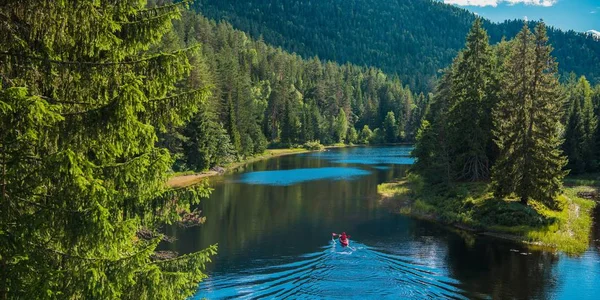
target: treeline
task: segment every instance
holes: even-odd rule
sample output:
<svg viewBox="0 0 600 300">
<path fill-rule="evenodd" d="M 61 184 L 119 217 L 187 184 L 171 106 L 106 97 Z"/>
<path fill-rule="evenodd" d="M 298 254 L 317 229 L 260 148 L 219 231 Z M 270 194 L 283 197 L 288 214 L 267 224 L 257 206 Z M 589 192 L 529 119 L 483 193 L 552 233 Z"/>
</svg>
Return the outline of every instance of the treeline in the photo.
<svg viewBox="0 0 600 300">
<path fill-rule="evenodd" d="M 295 0 L 263 1 L 199 0 L 195 2 L 196 9 L 209 18 L 228 21 L 236 28 L 243 30 L 255 38 L 263 37 L 266 42 L 306 57 L 317 56 L 342 63 L 348 62 L 359 65 L 378 67 L 390 74 L 399 74 L 401 79 L 416 91 L 433 91 L 440 70 L 448 66 L 464 44 L 464 38 L 476 16 L 467 10 L 432 0 L 391 0 L 306 1 Z M 600 79 L 600 43 L 590 35 L 571 31 L 566 32 L 548 27 L 549 40 L 557 48 L 553 53 L 558 60 L 561 76 L 573 72 L 585 76 L 597 84 Z M 523 26 L 523 21 L 514 20 L 501 23 L 482 22 L 489 33 L 492 45 L 499 42 L 504 38 L 513 38 Z M 530 30 L 536 25 L 532 21 Z"/>
<path fill-rule="evenodd" d="M 266 44 L 261 40 L 255 41 L 225 22 L 216 23 L 194 13 L 186 13 L 163 40 L 160 50 L 201 45 L 201 53 L 190 59 L 193 69 L 189 81 L 182 83 L 192 88 L 208 87 L 212 94 L 191 122 L 182 128 L 170 128 L 162 136 L 161 143 L 177 155 L 176 170 L 201 170 L 230 161 L 264 152 L 267 147 L 286 147 L 303 144 L 312 141 L 319 141 L 324 144 L 347 143 L 390 143 L 412 141 L 420 123 L 427 97 L 422 94 L 416 95 L 395 76 L 388 76 L 378 69 L 358 67 L 350 64 L 342 65 L 313 58 L 307 60 Z"/>
<path fill-rule="evenodd" d="M 414 168 L 433 183 L 447 183 L 459 181 L 480 181 L 491 180 L 496 196 L 501 197 L 516 194 L 525 205 L 529 199 L 535 199 L 553 207 L 567 169 L 575 173 L 597 170 L 600 157 L 599 146 L 598 122 L 600 107 L 600 86 L 593 90 L 585 77 L 577 79 L 574 74 L 564 86 L 559 83 L 555 59 L 551 54 L 552 48 L 549 44 L 545 25 L 540 22 L 532 33 L 526 24 L 512 41 L 502 41 L 494 47 L 490 46 L 487 32 L 483 29 L 481 20 L 477 19 L 467 37 L 466 47 L 459 54 L 440 80 L 418 134 L 414 155 L 418 158 Z"/>
</svg>

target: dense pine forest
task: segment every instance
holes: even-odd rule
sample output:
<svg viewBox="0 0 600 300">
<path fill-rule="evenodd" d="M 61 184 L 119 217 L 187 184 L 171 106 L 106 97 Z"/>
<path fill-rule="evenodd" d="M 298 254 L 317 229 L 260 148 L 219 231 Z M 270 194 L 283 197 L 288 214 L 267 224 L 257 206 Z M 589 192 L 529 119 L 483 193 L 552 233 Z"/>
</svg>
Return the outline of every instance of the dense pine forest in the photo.
<svg viewBox="0 0 600 300">
<path fill-rule="evenodd" d="M 196 9 L 209 18 L 226 21 L 256 38 L 262 37 L 266 42 L 307 57 L 314 56 L 343 63 L 349 62 L 359 65 L 378 67 L 390 74 L 399 74 L 401 80 L 417 91 L 432 91 L 439 71 L 448 66 L 464 44 L 466 35 L 476 16 L 466 10 L 432 0 L 356 0 L 310 1 L 286 0 L 274 2 L 268 1 L 241 1 L 201 0 L 196 2 Z M 559 64 L 559 74 L 566 78 L 571 71 L 584 76 L 594 83 L 600 81 L 600 44 L 589 34 L 563 31 L 548 27 L 549 40 L 555 49 L 553 53 Z M 502 38 L 511 39 L 521 30 L 524 22 L 516 20 L 497 24 L 484 21 L 483 26 L 487 29 L 492 44 L 500 42 Z M 531 21 L 530 28 L 534 27 L 536 23 Z"/>
<path fill-rule="evenodd" d="M 241 31 L 234 30 L 230 24 L 223 22 L 217 23 L 195 13 L 187 13 L 175 25 L 175 29 L 164 37 L 161 50 L 201 45 L 201 53 L 191 59 L 193 68 L 189 84 L 191 88 L 210 88 L 211 95 L 189 124 L 181 128 L 173 128 L 161 136 L 161 143 L 178 155 L 175 170 L 200 170 L 264 152 L 267 147 L 288 147 L 314 141 L 327 145 L 336 143 L 375 144 L 413 141 L 428 98 L 423 94 L 415 94 L 395 76 L 390 76 L 375 68 L 367 68 L 322 61 L 315 57 L 307 60 L 266 44 L 262 41 L 254 41 Z"/>
</svg>

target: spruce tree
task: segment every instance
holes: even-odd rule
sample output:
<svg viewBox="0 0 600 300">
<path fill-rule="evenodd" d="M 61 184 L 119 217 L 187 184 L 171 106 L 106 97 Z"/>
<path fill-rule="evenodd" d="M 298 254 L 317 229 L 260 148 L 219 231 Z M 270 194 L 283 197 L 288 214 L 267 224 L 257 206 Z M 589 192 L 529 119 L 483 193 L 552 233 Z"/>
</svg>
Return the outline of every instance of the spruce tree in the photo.
<svg viewBox="0 0 600 300">
<path fill-rule="evenodd" d="M 449 184 L 456 176 L 452 167 L 452 163 L 450 151 L 450 144 L 448 136 L 448 113 L 452 84 L 452 69 L 447 69 L 440 79 L 426 114 L 417 135 L 415 147 L 411 154 L 416 160 L 413 168 L 424 175 L 429 182 Z M 450 67 L 456 68 L 456 64 Z"/>
<path fill-rule="evenodd" d="M 535 199 L 552 208 L 557 207 L 556 196 L 560 191 L 565 173 L 562 169 L 567 162 L 559 148 L 562 142 L 560 138 L 561 98 L 557 76 L 557 66 L 551 54 L 551 48 L 548 44 L 545 25 L 540 22 L 533 35 L 526 24 L 516 38 L 504 67 L 502 99 L 494 111 L 495 137 L 500 150 L 499 158 L 493 169 L 493 183 L 496 197 L 502 198 L 514 193 L 520 198 L 522 204 L 527 205 L 529 199 Z"/>
<path fill-rule="evenodd" d="M 368 125 L 364 125 L 361 131 L 359 136 L 359 140 L 358 140 L 360 144 L 369 144 L 371 140 L 373 137 L 373 133 L 370 129 Z"/>
<path fill-rule="evenodd" d="M 156 147 L 157 131 L 182 125 L 198 108 L 207 95 L 206 90 L 182 90 L 175 87 L 191 72 L 187 54 L 198 51 L 198 47 L 166 53 L 153 53 L 149 51 L 172 26 L 172 20 L 178 18 L 183 3 L 151 8 L 145 8 L 146 1 L 84 1 L 25 0 L 3 2 L 0 10 L 0 88 L 0 294 L 0 299 L 185 299 L 196 291 L 198 282 L 207 276 L 201 272 L 215 250 L 214 246 L 202 251 L 181 256 L 155 252 L 163 236 L 158 230 L 162 224 L 198 219 L 198 215 L 189 213 L 190 206 L 209 193 L 205 186 L 187 190 L 172 190 L 165 183 L 173 160 L 167 150 Z"/>
<path fill-rule="evenodd" d="M 394 113 L 390 111 L 391 112 L 388 112 L 384 120 L 382 127 L 383 135 L 385 144 L 386 143 L 392 143 L 396 142 L 396 139 L 398 135 L 398 128 L 396 124 L 396 121 Z"/>
<path fill-rule="evenodd" d="M 346 114 L 342 108 L 341 107 L 337 116 L 334 120 L 335 124 L 334 125 L 334 134 L 335 142 L 338 143 L 343 143 L 346 137 L 347 132 L 348 128 L 348 123 L 347 119 Z"/>
<path fill-rule="evenodd" d="M 450 144 L 453 157 L 455 157 L 455 168 L 459 179 L 473 181 L 488 179 L 491 159 L 488 154 L 488 148 L 492 141 L 491 130 L 492 126 L 491 117 L 491 111 L 495 101 L 492 88 L 493 82 L 492 54 L 487 33 L 482 27 L 482 20 L 477 17 L 467 37 L 466 47 L 456 61 L 456 66 L 452 76 L 451 102 L 448 114 Z"/>
<path fill-rule="evenodd" d="M 358 142 L 358 133 L 354 126 L 350 126 L 350 127 L 348 130 L 346 137 L 346 143 L 350 144 L 354 144 Z"/>
</svg>

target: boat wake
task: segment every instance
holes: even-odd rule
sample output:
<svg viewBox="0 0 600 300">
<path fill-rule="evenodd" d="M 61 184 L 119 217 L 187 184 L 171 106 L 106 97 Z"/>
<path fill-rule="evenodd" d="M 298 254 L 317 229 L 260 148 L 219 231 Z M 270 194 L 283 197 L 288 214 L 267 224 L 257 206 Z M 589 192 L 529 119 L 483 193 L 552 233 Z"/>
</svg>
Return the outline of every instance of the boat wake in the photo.
<svg viewBox="0 0 600 300">
<path fill-rule="evenodd" d="M 331 240 L 330 245 L 323 247 L 321 251 L 287 259 L 284 263 L 277 263 L 267 266 L 248 269 L 234 274 L 216 274 L 200 285 L 199 293 L 194 298 L 226 299 L 285 298 L 301 299 L 364 298 L 376 297 L 384 299 L 420 299 L 427 298 L 466 299 L 465 294 L 459 287 L 459 282 L 447 276 L 445 272 L 397 255 L 386 253 L 381 249 L 366 246 L 355 242 L 349 247 L 343 247 Z M 272 263 L 262 260 L 261 265 Z"/>
</svg>

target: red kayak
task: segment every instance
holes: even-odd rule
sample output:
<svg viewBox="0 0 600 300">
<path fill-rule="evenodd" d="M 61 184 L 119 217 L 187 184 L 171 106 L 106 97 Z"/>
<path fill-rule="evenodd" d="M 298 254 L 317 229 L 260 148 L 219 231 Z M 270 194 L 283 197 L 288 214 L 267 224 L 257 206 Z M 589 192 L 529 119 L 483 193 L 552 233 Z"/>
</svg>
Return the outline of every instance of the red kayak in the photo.
<svg viewBox="0 0 600 300">
<path fill-rule="evenodd" d="M 347 239 L 342 239 L 341 236 L 339 240 L 340 242 L 343 247 L 347 247 L 349 244 L 349 240 Z"/>
</svg>

